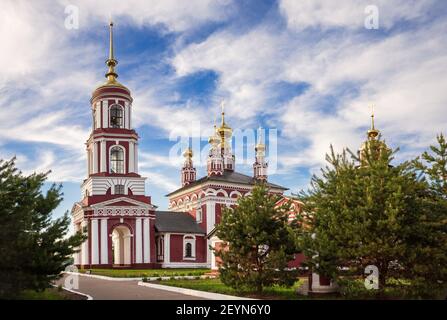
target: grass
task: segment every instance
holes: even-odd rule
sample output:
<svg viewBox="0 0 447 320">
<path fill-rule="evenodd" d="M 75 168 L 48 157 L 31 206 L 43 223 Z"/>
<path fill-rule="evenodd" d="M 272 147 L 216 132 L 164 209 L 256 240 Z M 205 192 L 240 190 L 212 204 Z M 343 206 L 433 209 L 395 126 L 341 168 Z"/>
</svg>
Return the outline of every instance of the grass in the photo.
<svg viewBox="0 0 447 320">
<path fill-rule="evenodd" d="M 91 274 L 113 277 L 121 277 L 125 278 L 138 277 L 162 277 L 185 276 L 200 276 L 210 271 L 210 269 L 200 268 L 191 268 L 187 269 L 183 268 L 174 268 L 172 269 L 114 269 L 91 269 Z M 80 272 L 85 273 L 87 269 L 81 269 Z"/>
<path fill-rule="evenodd" d="M 81 300 L 86 299 L 79 295 L 72 293 L 66 291 L 58 288 L 49 288 L 41 292 L 37 292 L 33 290 L 27 290 L 23 291 L 21 295 L 17 298 L 20 300 Z"/>
<path fill-rule="evenodd" d="M 303 283 L 299 279 L 293 286 L 289 288 L 278 286 L 269 287 L 264 289 L 263 293 L 260 295 L 255 294 L 252 292 L 236 290 L 223 284 L 217 277 L 216 279 L 185 280 L 164 280 L 159 282 L 160 284 L 185 288 L 210 292 L 246 297 L 266 299 L 273 299 L 271 300 L 280 299 L 287 300 L 306 299 L 306 297 L 297 295 L 295 290 Z"/>
</svg>

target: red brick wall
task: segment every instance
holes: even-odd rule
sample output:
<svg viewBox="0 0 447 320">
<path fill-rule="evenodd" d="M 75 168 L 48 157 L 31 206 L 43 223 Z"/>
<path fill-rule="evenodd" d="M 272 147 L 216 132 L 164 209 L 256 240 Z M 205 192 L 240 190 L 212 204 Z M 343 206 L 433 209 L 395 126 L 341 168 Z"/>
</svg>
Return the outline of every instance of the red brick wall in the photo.
<svg viewBox="0 0 447 320">
<path fill-rule="evenodd" d="M 171 234 L 170 239 L 170 262 L 192 262 L 190 263 L 198 262 L 206 262 L 206 241 L 204 236 L 196 236 L 196 260 L 183 260 L 183 234 Z"/>
</svg>

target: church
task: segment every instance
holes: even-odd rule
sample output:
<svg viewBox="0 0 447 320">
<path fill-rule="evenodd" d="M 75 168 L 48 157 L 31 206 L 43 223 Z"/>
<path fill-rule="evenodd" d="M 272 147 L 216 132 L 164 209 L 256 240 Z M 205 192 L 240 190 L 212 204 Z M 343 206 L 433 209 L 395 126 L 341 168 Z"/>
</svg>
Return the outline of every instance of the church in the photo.
<svg viewBox="0 0 447 320">
<path fill-rule="evenodd" d="M 138 173 L 138 148 L 139 136 L 132 126 L 132 92 L 125 86 L 117 81 L 116 67 L 118 62 L 115 58 L 113 39 L 113 23 L 109 25 L 109 55 L 107 61 L 106 82 L 95 89 L 90 100 L 92 115 L 92 131 L 86 143 L 87 161 L 87 177 L 81 185 L 82 200 L 74 204 L 71 213 L 75 231 L 84 232 L 88 237 L 74 258 L 76 266 L 87 268 L 186 268 L 203 267 L 217 269 L 218 264 L 210 247 L 218 249 L 221 242 L 215 235 L 215 227 L 220 221 L 223 207 L 235 206 L 239 197 L 248 196 L 256 183 L 262 181 L 266 183 L 271 193 L 282 195 L 288 189 L 268 181 L 268 164 L 265 156 L 266 146 L 259 140 L 255 147 L 256 155 L 254 161 L 252 175 L 247 175 L 236 171 L 234 155 L 232 151 L 232 129 L 225 121 L 225 114 L 222 110 L 220 127 L 214 126 L 214 133 L 209 139 L 209 154 L 207 160 L 207 175 L 200 178 L 196 177 L 192 150 L 188 149 L 184 154 L 184 164 L 181 170 L 181 186 L 167 195 L 169 199 L 169 211 L 157 211 L 145 189 L 145 178 Z M 293 209 L 290 216 L 299 213 L 302 204 L 295 200 L 291 200 Z M 290 266 L 297 266 L 303 257 L 298 255 Z M 290 200 L 284 196 L 280 202 Z"/>
</svg>

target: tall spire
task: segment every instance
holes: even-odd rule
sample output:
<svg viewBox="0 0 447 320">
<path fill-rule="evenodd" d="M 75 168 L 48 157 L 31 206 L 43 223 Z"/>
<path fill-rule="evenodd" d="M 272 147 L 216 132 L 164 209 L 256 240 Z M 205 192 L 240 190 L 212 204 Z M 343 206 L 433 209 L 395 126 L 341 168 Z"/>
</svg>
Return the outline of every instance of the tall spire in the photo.
<svg viewBox="0 0 447 320">
<path fill-rule="evenodd" d="M 371 139 L 373 139 L 378 136 L 379 132 L 380 131 L 375 129 L 374 116 L 374 108 L 375 107 L 371 106 L 371 127 L 369 131 L 368 129 L 367 136 Z"/>
<path fill-rule="evenodd" d="M 221 102 L 221 110 L 222 120 L 221 125 L 222 127 L 225 125 L 225 121 L 224 119 L 225 115 L 224 108 L 225 102 L 223 99 Z"/>
<path fill-rule="evenodd" d="M 107 73 L 105 75 L 107 79 L 107 83 L 109 84 L 113 84 L 117 83 L 116 79 L 119 75 L 115 72 L 115 68 L 118 63 L 114 56 L 113 35 L 113 25 L 114 25 L 112 21 L 110 21 L 109 26 L 109 56 L 106 62 L 108 69 Z"/>
</svg>

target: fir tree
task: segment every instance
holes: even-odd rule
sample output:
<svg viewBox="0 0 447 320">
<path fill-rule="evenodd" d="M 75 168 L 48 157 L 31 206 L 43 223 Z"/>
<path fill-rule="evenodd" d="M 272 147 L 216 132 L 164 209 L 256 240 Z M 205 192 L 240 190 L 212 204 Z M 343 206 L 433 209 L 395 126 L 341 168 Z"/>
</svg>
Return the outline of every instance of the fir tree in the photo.
<svg viewBox="0 0 447 320">
<path fill-rule="evenodd" d="M 52 185 L 44 196 L 41 190 L 48 173 L 25 176 L 15 168 L 15 159 L 8 161 L 0 160 L 0 257 L 0 296 L 4 298 L 13 298 L 18 296 L 23 290 L 28 289 L 39 291 L 49 287 L 52 281 L 58 278 L 63 270 L 72 263 L 71 257 L 75 250 L 83 241 L 84 237 L 80 234 L 67 237 L 68 228 L 70 221 L 67 212 L 63 217 L 53 220 L 52 212 L 62 200 L 61 186 Z"/>
<path fill-rule="evenodd" d="M 287 271 L 287 263 L 293 259 L 293 254 L 297 251 L 294 233 L 294 225 L 288 222 L 290 205 L 287 203 L 279 207 L 275 206 L 280 197 L 270 194 L 265 185 L 259 185 L 254 187 L 250 196 L 240 198 L 236 207 L 224 209 L 221 222 L 216 228 L 216 234 L 225 244 L 225 248 L 215 251 L 215 255 L 221 259 L 222 263 L 219 267 L 221 281 L 225 284 L 239 290 L 248 289 L 261 293 L 264 287 L 276 284 L 290 286 L 295 282 L 296 274 L 292 271 Z"/>
<path fill-rule="evenodd" d="M 327 156 L 328 165 L 322 171 L 320 176 L 313 176 L 310 191 L 301 193 L 301 200 L 305 205 L 305 214 L 300 218 L 309 225 L 299 240 L 309 258 L 308 264 L 320 274 L 337 279 L 343 274 L 343 269 L 354 275 L 363 275 L 366 266 L 373 265 L 379 269 L 379 293 L 382 294 L 389 284 L 387 280 L 391 278 L 415 280 L 419 286 L 423 282 L 434 286 L 439 281 L 446 280 L 445 267 L 442 263 L 445 259 L 447 252 L 443 243 L 434 240 L 443 234 L 432 225 L 439 226 L 440 219 L 430 212 L 440 210 L 426 181 L 419 179 L 411 162 L 405 162 L 392 166 L 394 154 L 399 150 L 391 151 L 380 138 L 369 141 L 360 158 L 348 150 L 336 155 L 331 146 L 331 154 Z"/>
</svg>

